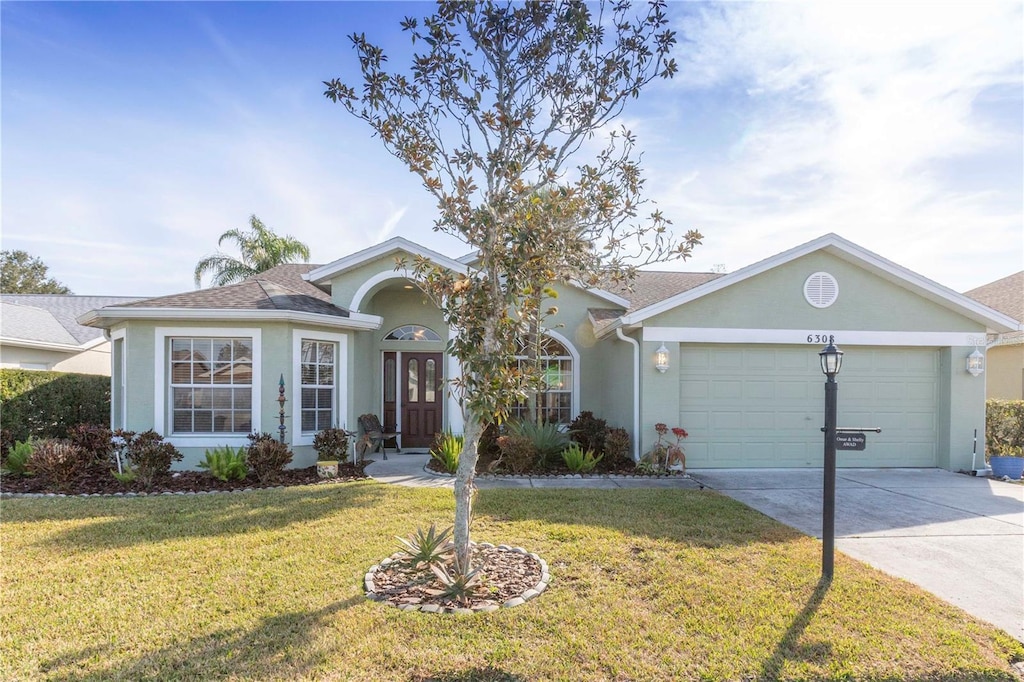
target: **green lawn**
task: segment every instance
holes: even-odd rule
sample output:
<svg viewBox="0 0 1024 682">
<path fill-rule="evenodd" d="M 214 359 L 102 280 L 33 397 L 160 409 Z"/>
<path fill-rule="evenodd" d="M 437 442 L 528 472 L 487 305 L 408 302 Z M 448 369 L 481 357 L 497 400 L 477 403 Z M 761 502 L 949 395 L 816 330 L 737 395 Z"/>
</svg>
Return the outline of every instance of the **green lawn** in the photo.
<svg viewBox="0 0 1024 682">
<path fill-rule="evenodd" d="M 522 546 L 541 554 L 551 565 L 550 590 L 528 604 L 489 615 L 445 616 L 405 612 L 363 599 L 360 581 L 369 566 L 398 548 L 394 537 L 435 522 L 446 526 L 454 508 L 450 491 L 391 487 L 369 482 L 194 497 L 25 499 L 3 500 L 0 530 L 0 678 L 7 680 L 211 679 L 462 680 L 741 680 L 745 679 L 1014 680 L 1008 662 L 1024 658 L 1024 646 L 914 587 L 838 555 L 835 582 L 829 590 L 816 590 L 820 544 L 711 491 L 642 490 L 489 490 L 478 493 L 475 539 Z"/>
</svg>

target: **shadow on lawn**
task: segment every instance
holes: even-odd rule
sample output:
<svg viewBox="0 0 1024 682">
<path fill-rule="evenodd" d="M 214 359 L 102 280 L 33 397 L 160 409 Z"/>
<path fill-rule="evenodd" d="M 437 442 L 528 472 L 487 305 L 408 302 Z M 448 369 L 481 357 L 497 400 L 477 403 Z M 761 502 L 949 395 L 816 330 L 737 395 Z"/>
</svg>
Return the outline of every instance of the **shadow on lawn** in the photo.
<svg viewBox="0 0 1024 682">
<path fill-rule="evenodd" d="M 566 527 L 583 525 L 609 529 L 628 535 L 670 540 L 693 546 L 707 547 L 788 542 L 807 536 L 719 493 L 709 490 L 644 489 L 606 490 L 582 489 L 547 489 L 525 490 L 488 489 L 480 492 L 474 505 L 474 518 L 495 522 L 539 521 Z"/>
<path fill-rule="evenodd" d="M 325 625 L 331 615 L 366 601 L 364 596 L 359 595 L 312 612 L 294 612 L 264 619 L 250 629 L 237 628 L 217 631 L 191 640 L 172 644 L 129 661 L 104 669 L 85 672 L 78 669 L 85 661 L 115 657 L 116 644 L 106 651 L 91 647 L 57 657 L 41 663 L 41 672 L 50 673 L 47 679 L 71 682 L 79 682 L 118 679 L 131 680 L 154 679 L 220 679 L 237 677 L 251 679 L 292 679 L 305 677 L 319 664 L 329 659 L 332 651 L 315 647 L 310 635 L 314 630 Z"/>
<path fill-rule="evenodd" d="M 778 679 L 786 660 L 812 661 L 820 664 L 826 662 L 832 652 L 831 643 L 821 642 L 798 644 L 799 640 L 822 603 L 830 587 L 830 582 L 822 578 L 804 607 L 794 618 L 788 629 L 783 635 L 772 654 L 763 664 L 758 679 L 771 680 Z"/>
<path fill-rule="evenodd" d="M 456 671 L 425 676 L 419 675 L 414 675 L 409 678 L 409 682 L 517 682 L 527 679 L 522 677 L 494 667 L 489 666 L 485 668 L 474 668 L 463 671 Z"/>
<path fill-rule="evenodd" d="M 45 540 L 45 544 L 75 549 L 117 548 L 177 539 L 228 536 L 259 530 L 284 528 L 294 524 L 310 522 L 351 509 L 379 506 L 390 493 L 386 487 L 366 483 L 321 486 L 190 497 L 173 496 L 111 501 L 100 508 L 82 505 L 79 515 L 73 505 L 66 505 L 45 517 L 63 520 L 96 519 L 90 523 L 78 524 Z M 45 520 L 39 514 L 28 520 Z"/>
</svg>

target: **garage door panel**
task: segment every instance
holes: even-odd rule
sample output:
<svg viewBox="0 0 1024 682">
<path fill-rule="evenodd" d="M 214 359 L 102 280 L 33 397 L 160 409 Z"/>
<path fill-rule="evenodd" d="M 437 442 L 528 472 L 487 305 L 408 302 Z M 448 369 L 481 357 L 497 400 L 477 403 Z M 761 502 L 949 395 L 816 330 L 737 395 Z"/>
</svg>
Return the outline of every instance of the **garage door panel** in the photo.
<svg viewBox="0 0 1024 682">
<path fill-rule="evenodd" d="M 824 379 L 820 372 L 816 348 L 759 345 L 755 347 L 681 344 L 680 423 L 691 435 L 685 443 L 689 467 L 818 467 L 822 466 Z M 839 421 L 842 426 L 882 427 L 883 434 L 868 433 L 868 448 L 862 452 L 840 454 L 839 466 L 935 466 L 938 389 L 938 353 L 935 349 L 875 348 L 847 348 L 839 388 Z"/>
<path fill-rule="evenodd" d="M 720 380 L 714 382 L 711 387 L 711 397 L 715 399 L 726 399 L 730 400 L 741 399 L 743 396 L 743 381 L 739 380 Z"/>
</svg>

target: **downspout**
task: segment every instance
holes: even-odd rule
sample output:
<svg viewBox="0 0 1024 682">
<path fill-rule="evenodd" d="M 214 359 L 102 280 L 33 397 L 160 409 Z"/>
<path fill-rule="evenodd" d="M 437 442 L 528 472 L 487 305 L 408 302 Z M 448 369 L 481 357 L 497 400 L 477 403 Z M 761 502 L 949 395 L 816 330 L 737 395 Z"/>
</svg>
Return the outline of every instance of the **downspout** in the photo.
<svg viewBox="0 0 1024 682">
<path fill-rule="evenodd" d="M 623 334 L 621 327 L 616 328 L 617 337 L 621 340 L 631 343 L 634 347 L 633 388 L 634 407 L 633 414 L 633 451 L 632 455 L 635 463 L 639 461 L 640 434 L 640 345 L 638 341 Z"/>
</svg>

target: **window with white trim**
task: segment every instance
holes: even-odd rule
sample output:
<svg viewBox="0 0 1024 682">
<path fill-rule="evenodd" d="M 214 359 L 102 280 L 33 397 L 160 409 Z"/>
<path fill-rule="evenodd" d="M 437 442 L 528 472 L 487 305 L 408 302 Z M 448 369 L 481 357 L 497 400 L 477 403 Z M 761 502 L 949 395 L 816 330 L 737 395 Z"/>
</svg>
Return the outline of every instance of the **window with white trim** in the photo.
<svg viewBox="0 0 1024 682">
<path fill-rule="evenodd" d="M 419 341 L 442 341 L 441 337 L 433 330 L 427 327 L 420 325 L 405 325 L 392 330 L 382 340 Z"/>
<path fill-rule="evenodd" d="M 171 413 L 171 433 L 176 434 L 219 433 L 249 433 L 252 429 L 253 339 L 241 337 L 170 337 L 169 386 Z"/>
<path fill-rule="evenodd" d="M 542 389 L 538 391 L 536 398 L 541 420 L 566 426 L 572 422 L 573 363 L 573 358 L 564 345 L 555 339 L 545 335 L 541 342 L 537 360 L 528 357 L 525 341 L 521 343 L 519 352 L 516 356 L 517 364 L 521 370 L 537 362 L 542 378 Z M 528 404 L 524 401 L 513 408 L 513 417 L 522 420 L 528 417 Z"/>
<path fill-rule="evenodd" d="M 301 406 L 301 431 L 307 434 L 333 427 L 335 404 L 337 344 L 333 342 L 308 339 L 302 339 L 300 348 Z"/>
</svg>

